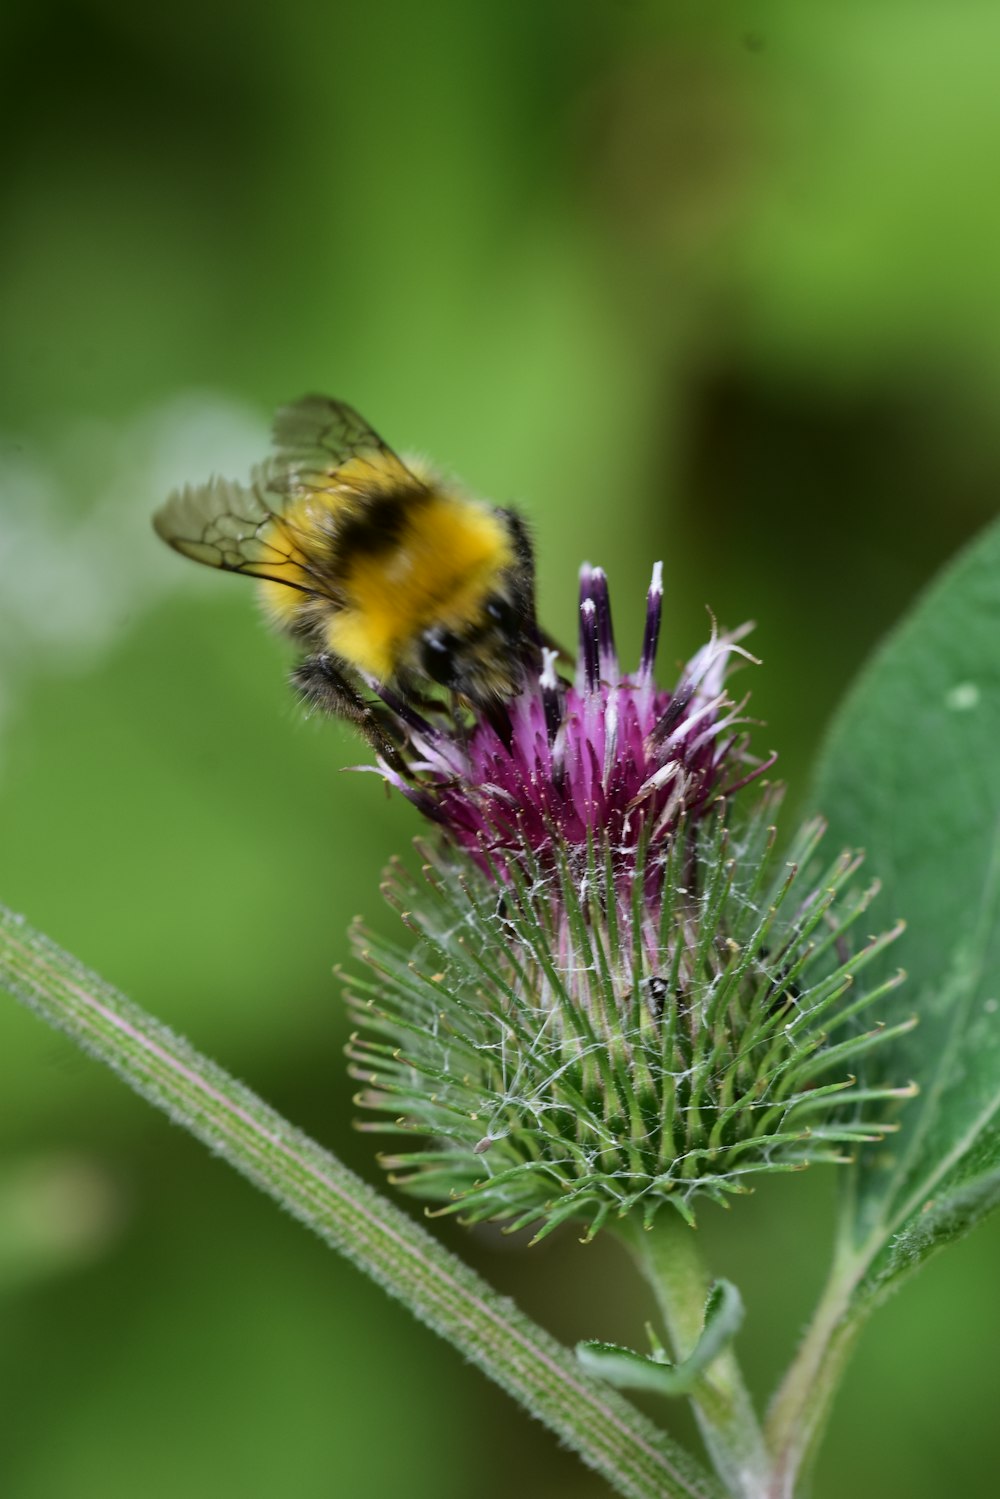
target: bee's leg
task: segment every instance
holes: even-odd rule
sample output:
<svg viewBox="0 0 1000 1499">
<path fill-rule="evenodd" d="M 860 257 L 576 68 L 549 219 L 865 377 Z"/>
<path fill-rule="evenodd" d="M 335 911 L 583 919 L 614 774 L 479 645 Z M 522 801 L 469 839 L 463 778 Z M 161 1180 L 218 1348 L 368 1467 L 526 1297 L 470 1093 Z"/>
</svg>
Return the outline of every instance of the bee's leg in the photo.
<svg viewBox="0 0 1000 1499">
<path fill-rule="evenodd" d="M 533 582 L 534 576 L 534 551 L 528 527 L 520 513 L 512 508 L 498 507 L 498 513 L 508 527 L 522 573 Z"/>
<path fill-rule="evenodd" d="M 529 529 L 523 518 L 515 509 L 501 508 L 498 512 L 506 523 L 517 558 L 520 584 L 517 603 L 525 621 L 524 641 L 531 654 L 539 661 L 542 646 L 553 650 L 571 662 L 573 656 L 538 625 L 535 598 L 535 568 L 534 551 Z"/>
<path fill-rule="evenodd" d="M 358 728 L 379 755 L 397 770 L 405 769 L 396 740 L 392 734 L 388 718 L 378 704 L 365 699 L 354 685 L 336 657 L 326 653 L 319 653 L 305 658 L 292 674 L 292 684 L 309 707 L 346 720 Z"/>
<path fill-rule="evenodd" d="M 497 512 L 506 525 L 517 559 L 516 577 L 517 589 L 517 604 L 521 613 L 533 622 L 535 618 L 535 564 L 533 547 L 529 530 L 523 518 L 515 509 L 500 508 Z"/>
</svg>

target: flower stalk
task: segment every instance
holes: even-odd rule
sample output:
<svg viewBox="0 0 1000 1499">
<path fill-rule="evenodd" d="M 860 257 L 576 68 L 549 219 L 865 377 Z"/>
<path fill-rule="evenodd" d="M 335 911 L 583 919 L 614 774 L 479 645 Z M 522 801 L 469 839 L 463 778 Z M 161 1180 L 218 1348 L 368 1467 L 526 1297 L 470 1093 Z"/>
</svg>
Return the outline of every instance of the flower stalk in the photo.
<svg viewBox="0 0 1000 1499">
<path fill-rule="evenodd" d="M 693 1389 L 691 1399 L 702 1436 L 714 1466 L 735 1499 L 761 1499 L 769 1493 L 770 1459 L 754 1409 L 731 1344 L 714 1359 Z M 699 1250 L 696 1231 L 675 1214 L 660 1214 L 647 1231 L 629 1224 L 622 1232 L 655 1296 L 678 1363 L 688 1358 L 702 1334 L 711 1280 Z"/>
</svg>

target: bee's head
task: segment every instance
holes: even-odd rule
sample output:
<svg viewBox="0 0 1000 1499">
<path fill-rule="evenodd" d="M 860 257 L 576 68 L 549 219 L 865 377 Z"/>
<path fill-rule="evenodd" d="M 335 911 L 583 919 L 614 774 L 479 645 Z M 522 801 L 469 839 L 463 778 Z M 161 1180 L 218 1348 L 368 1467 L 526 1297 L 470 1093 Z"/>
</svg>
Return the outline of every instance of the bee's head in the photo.
<svg viewBox="0 0 1000 1499">
<path fill-rule="evenodd" d="M 531 618 L 510 598 L 498 592 L 488 595 L 475 622 L 463 630 L 436 624 L 425 629 L 420 636 L 419 656 L 421 671 L 434 682 L 479 705 L 513 696 L 521 686 L 525 664 L 534 642 Z"/>
</svg>

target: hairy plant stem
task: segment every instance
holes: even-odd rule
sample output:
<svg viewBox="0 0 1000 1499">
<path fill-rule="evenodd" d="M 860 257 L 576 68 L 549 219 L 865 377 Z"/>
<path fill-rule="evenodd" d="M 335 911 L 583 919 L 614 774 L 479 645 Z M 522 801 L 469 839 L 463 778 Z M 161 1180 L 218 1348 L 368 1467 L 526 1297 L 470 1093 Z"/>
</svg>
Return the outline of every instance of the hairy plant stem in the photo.
<svg viewBox="0 0 1000 1499">
<path fill-rule="evenodd" d="M 584 1373 L 575 1357 L 328 1152 L 293 1127 L 254 1094 L 17 917 L 0 906 L 0 985 L 119 1074 L 127 1083 L 361 1268 L 548 1426 L 618 1493 L 638 1499 L 720 1499 L 720 1486 L 689 1456 L 607 1384 Z"/>
<path fill-rule="evenodd" d="M 794 1499 L 799 1483 L 807 1473 L 828 1420 L 836 1390 L 867 1316 L 854 1301 L 854 1292 L 871 1254 L 857 1249 L 843 1236 L 835 1253 L 827 1282 L 799 1348 L 770 1404 L 765 1430 L 772 1463 L 772 1473 L 766 1499 Z"/>
<path fill-rule="evenodd" d="M 693 1389 L 692 1402 L 702 1435 L 716 1470 L 734 1499 L 764 1499 L 769 1494 L 770 1462 L 753 1406 L 731 1347 L 717 1357 Z M 656 1296 L 677 1362 L 688 1358 L 702 1332 L 711 1278 L 701 1256 L 696 1232 L 679 1215 L 667 1209 L 658 1214 L 649 1230 L 627 1223 L 623 1233 Z"/>
</svg>

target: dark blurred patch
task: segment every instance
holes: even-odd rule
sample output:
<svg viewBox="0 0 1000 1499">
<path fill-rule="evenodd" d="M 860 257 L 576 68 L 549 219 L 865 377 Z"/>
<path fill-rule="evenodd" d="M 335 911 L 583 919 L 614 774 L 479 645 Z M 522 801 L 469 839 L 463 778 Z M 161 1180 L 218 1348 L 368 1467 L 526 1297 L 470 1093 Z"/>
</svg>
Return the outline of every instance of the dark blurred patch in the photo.
<svg viewBox="0 0 1000 1499">
<path fill-rule="evenodd" d="M 610 72 L 580 102 L 577 162 L 605 234 L 641 260 L 647 273 L 657 274 L 651 255 L 660 256 L 660 277 L 709 246 L 732 225 L 767 155 L 763 113 L 739 56 L 729 57 L 695 38 L 645 50 Z M 646 285 L 647 313 L 656 307 Z"/>
<path fill-rule="evenodd" d="M 807 616 L 818 600 L 827 599 L 839 630 L 868 641 L 890 626 L 919 586 L 996 511 L 1000 485 L 1000 453 L 976 471 L 956 469 L 953 438 L 939 393 L 901 370 L 897 385 L 839 391 L 805 380 L 781 382 L 736 359 L 701 367 L 688 383 L 679 483 L 687 547 L 702 556 L 707 571 L 735 569 L 759 597 L 768 597 L 770 586 Z"/>
<path fill-rule="evenodd" d="M 227 23 L 224 6 L 206 10 L 183 5 L 139 13 L 124 4 L 63 3 L 40 8 L 17 0 L 9 12 L 0 95 L 0 161 L 9 179 L 36 166 L 51 151 L 83 157 L 101 145 L 114 155 L 156 152 L 150 167 L 162 172 L 165 155 L 182 161 L 194 174 L 212 172 L 212 164 L 246 149 L 252 137 L 262 140 L 261 91 L 267 79 L 247 71 L 260 32 L 240 24 L 246 13 L 233 5 Z"/>
</svg>

